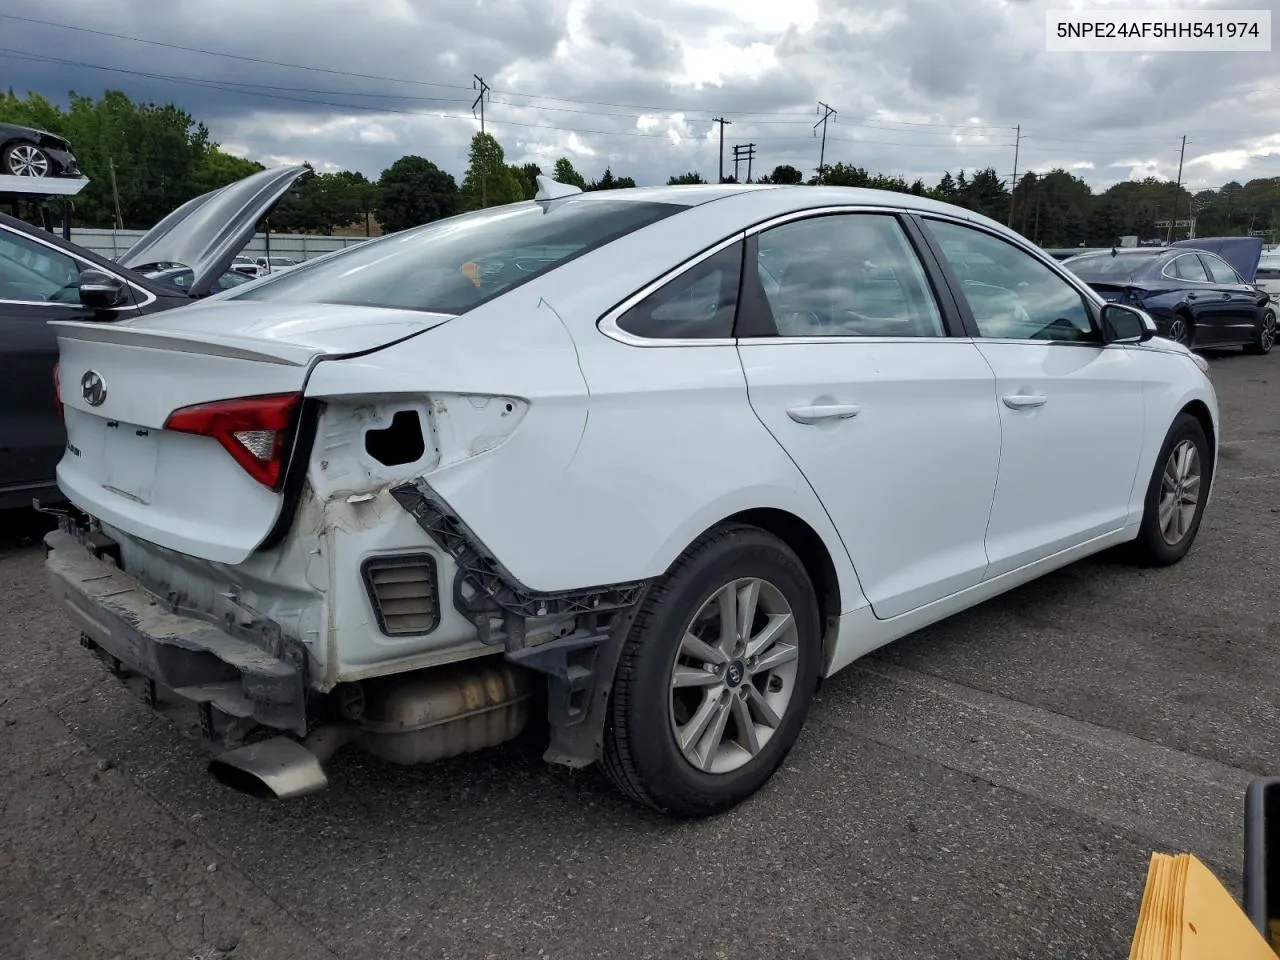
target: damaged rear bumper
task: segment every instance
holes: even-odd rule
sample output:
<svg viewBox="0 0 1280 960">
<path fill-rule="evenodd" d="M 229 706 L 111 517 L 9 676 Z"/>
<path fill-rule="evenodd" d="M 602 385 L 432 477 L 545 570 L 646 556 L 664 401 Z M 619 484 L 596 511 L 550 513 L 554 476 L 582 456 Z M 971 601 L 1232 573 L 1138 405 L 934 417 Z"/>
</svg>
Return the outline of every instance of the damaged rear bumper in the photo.
<svg viewBox="0 0 1280 960">
<path fill-rule="evenodd" d="M 307 732 L 305 656 L 289 647 L 284 653 L 296 655 L 276 656 L 259 645 L 198 617 L 177 611 L 118 566 L 100 558 L 82 538 L 61 529 L 46 536 L 46 570 L 50 589 L 63 603 L 82 633 L 92 645 L 152 682 L 172 690 L 178 697 L 271 727 L 303 735 Z"/>
</svg>

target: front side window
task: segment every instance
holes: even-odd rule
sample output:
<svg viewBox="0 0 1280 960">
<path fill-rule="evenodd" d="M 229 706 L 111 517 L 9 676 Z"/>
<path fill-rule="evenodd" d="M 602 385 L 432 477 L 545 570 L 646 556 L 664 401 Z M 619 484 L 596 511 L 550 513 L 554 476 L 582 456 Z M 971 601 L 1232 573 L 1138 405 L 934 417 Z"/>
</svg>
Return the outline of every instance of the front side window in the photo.
<svg viewBox="0 0 1280 960">
<path fill-rule="evenodd" d="M 1016 246 L 982 230 L 945 221 L 928 220 L 927 224 L 957 280 L 981 336 L 985 338 L 1079 342 L 1099 342 L 1085 299 L 1080 292 L 1043 262 Z M 979 259 L 996 265 L 997 269 L 972 270 L 972 263 Z"/>
<path fill-rule="evenodd" d="M 578 256 L 687 208 L 678 204 L 607 199 L 589 193 L 544 203 L 526 202 L 471 212 L 367 241 L 333 255 L 303 263 L 286 272 L 269 274 L 261 283 L 234 293 L 229 299 L 327 303 L 407 309 L 452 314 L 463 313 Z"/>
<path fill-rule="evenodd" d="M 757 270 L 779 337 L 861 336 L 866 337 L 945 337 L 941 313 L 922 267 L 900 224 L 892 215 L 851 213 L 821 216 L 787 222 L 759 234 Z"/>
<path fill-rule="evenodd" d="M 618 320 L 619 328 L 636 336 L 665 339 L 721 339 L 732 337 L 738 298 L 744 245 L 739 241 L 710 256 L 671 280 L 627 311 Z"/>
<path fill-rule="evenodd" d="M 63 252 L 36 242 L 18 233 L 0 229 L 0 300 L 33 302 L 78 303 L 80 266 L 78 261 Z"/>
<path fill-rule="evenodd" d="M 1202 254 L 1201 259 L 1205 265 L 1213 282 L 1218 284 L 1229 285 L 1241 285 L 1243 281 L 1232 267 L 1220 258 L 1210 254 Z"/>
</svg>

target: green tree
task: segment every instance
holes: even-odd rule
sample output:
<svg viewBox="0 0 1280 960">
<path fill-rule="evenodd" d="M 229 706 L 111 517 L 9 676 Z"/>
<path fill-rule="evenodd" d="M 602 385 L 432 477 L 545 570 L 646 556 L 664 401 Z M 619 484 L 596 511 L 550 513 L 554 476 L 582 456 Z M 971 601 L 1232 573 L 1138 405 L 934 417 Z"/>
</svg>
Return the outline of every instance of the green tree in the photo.
<svg viewBox="0 0 1280 960">
<path fill-rule="evenodd" d="M 758 179 L 757 182 L 763 184 L 797 185 L 804 183 L 804 176 L 802 172 L 793 166 L 784 164 L 776 166 L 771 173 Z"/>
<path fill-rule="evenodd" d="M 476 133 L 472 139 L 469 157 L 469 165 L 461 186 L 462 209 L 470 210 L 510 203 L 525 199 L 525 189 L 520 179 L 505 162 L 502 147 L 493 135 L 486 133 Z"/>
<path fill-rule="evenodd" d="M 460 208 L 460 193 L 454 177 L 421 156 L 410 155 L 402 157 L 381 173 L 377 186 L 375 213 L 385 232 L 393 232 L 454 215 Z"/>
<path fill-rule="evenodd" d="M 555 163 L 553 171 L 553 179 L 559 183 L 576 186 L 580 189 L 587 190 L 587 184 L 585 179 L 574 167 L 571 161 L 566 157 L 560 157 Z"/>
<path fill-rule="evenodd" d="M 629 177 L 615 177 L 608 166 L 600 179 L 591 183 L 587 189 L 592 190 L 601 190 L 631 188 L 636 186 L 634 179 Z"/>
<path fill-rule="evenodd" d="M 691 171 L 686 173 L 670 177 L 668 181 L 668 185 L 690 185 L 705 184 L 707 181 L 701 177 L 699 173 Z"/>
<path fill-rule="evenodd" d="M 533 199 L 536 195 L 538 189 L 537 182 L 537 177 L 543 175 L 540 167 L 534 163 L 527 163 L 520 167 L 511 167 L 512 172 L 517 178 L 524 192 L 524 199 Z"/>
</svg>

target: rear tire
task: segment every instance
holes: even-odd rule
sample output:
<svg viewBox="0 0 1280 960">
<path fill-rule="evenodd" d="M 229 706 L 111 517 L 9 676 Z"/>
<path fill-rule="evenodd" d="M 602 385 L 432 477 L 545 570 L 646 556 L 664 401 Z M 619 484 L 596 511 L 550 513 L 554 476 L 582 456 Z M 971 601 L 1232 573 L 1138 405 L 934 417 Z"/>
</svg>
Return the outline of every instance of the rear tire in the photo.
<svg viewBox="0 0 1280 960">
<path fill-rule="evenodd" d="M 1245 346 L 1244 352 L 1255 355 L 1265 355 L 1270 353 L 1274 345 L 1276 334 L 1276 325 L 1277 321 L 1275 310 L 1269 307 L 1264 311 L 1264 315 L 1260 324 L 1256 340 L 1252 343 Z"/>
<path fill-rule="evenodd" d="M 1167 566 L 1179 562 L 1189 551 L 1198 532 L 1209 490 L 1209 480 L 1212 468 L 1211 454 L 1204 430 L 1197 418 L 1182 412 L 1174 421 L 1162 447 L 1148 485 L 1142 522 L 1137 540 L 1133 543 L 1133 559 L 1145 566 Z"/>
<path fill-rule="evenodd" d="M 1179 313 L 1174 315 L 1169 327 L 1168 338 L 1189 348 L 1194 345 L 1195 331 L 1194 325 L 1190 318 L 1183 314 Z"/>
<path fill-rule="evenodd" d="M 815 591 L 799 558 L 783 541 L 755 527 L 733 523 L 702 535 L 650 589 L 624 643 L 606 718 L 602 769 L 624 795 L 674 817 L 704 817 L 728 810 L 764 786 L 790 751 L 808 714 L 820 672 L 821 623 Z M 735 629 L 745 611 L 752 612 L 745 630 Z"/>
</svg>

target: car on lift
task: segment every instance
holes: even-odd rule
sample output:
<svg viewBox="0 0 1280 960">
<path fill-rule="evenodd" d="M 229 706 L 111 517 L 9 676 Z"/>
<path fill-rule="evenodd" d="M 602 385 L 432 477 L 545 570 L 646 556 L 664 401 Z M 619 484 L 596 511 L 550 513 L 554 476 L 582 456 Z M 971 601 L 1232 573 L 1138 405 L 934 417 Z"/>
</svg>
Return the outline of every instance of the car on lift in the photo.
<svg viewBox="0 0 1280 960">
<path fill-rule="evenodd" d="M 1247 353 L 1268 354 L 1276 338 L 1277 312 L 1269 297 L 1255 282 L 1262 251 L 1262 239 L 1254 237 L 1228 237 L 1178 241 L 1168 246 L 1128 248 L 1082 254 L 1062 261 L 1063 265 L 1087 283 L 1106 300 L 1138 307 L 1153 316 L 1161 335 L 1194 348 L 1243 347 Z"/>
<path fill-rule="evenodd" d="M 165 218 L 116 261 L 109 260 L 28 223 L 0 214 L 0 370 L 0 510 L 30 505 L 33 498 L 58 499 L 55 470 L 67 442 L 55 398 L 53 376 L 58 355 L 54 320 L 81 320 L 100 325 L 186 305 L 231 286 L 235 278 L 228 278 L 230 259 L 247 240 L 258 217 L 284 193 L 306 167 L 296 166 L 261 172 L 188 202 Z"/>
<path fill-rule="evenodd" d="M 674 816 L 712 815 L 745 799 L 769 780 L 796 741 L 820 682 L 877 647 L 1100 550 L 1123 546 L 1142 564 L 1173 565 L 1192 548 L 1217 464 L 1218 406 L 1204 359 L 1161 337 L 1141 309 L 1107 301 L 1017 233 L 975 212 L 910 195 L 854 188 L 716 185 L 584 191 L 541 177 L 535 199 L 462 214 L 365 242 L 172 313 L 109 324 L 58 322 L 67 445 L 57 477 L 72 506 L 46 540 L 48 581 L 85 643 L 139 683 L 148 702 L 198 713 L 217 779 L 259 795 L 298 796 L 325 786 L 324 761 L 346 743 L 396 763 L 421 763 L 494 745 L 520 734 L 539 703 L 549 731 L 546 759 L 579 768 L 596 762 L 626 795 Z"/>
<path fill-rule="evenodd" d="M 34 128 L 8 123 L 0 123 L 0 175 L 37 178 L 54 177 L 78 177 L 82 176 L 70 144 L 66 139 Z"/>
</svg>

